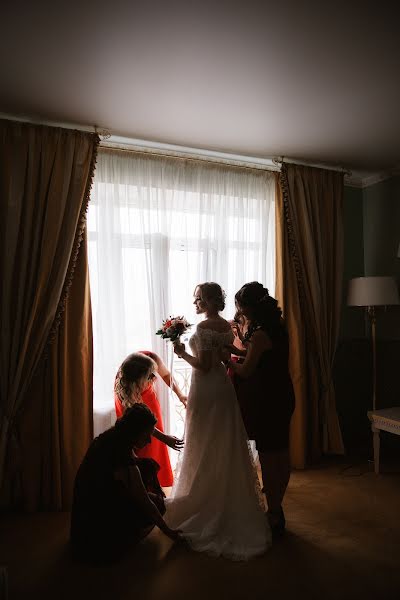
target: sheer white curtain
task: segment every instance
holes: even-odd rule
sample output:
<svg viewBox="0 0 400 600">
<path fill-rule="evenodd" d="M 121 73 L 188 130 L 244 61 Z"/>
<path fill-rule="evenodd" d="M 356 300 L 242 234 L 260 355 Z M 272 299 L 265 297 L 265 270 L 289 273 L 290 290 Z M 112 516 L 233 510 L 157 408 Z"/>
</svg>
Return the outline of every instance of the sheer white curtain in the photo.
<svg viewBox="0 0 400 600">
<path fill-rule="evenodd" d="M 113 423 L 113 383 L 117 368 L 127 354 L 142 349 L 155 350 L 169 366 L 171 357 L 169 345 L 154 333 L 168 315 L 185 315 L 191 323 L 197 322 L 192 305 L 195 285 L 200 282 L 217 281 L 227 292 L 226 318 L 232 318 L 234 313 L 234 294 L 246 281 L 259 280 L 274 293 L 275 279 L 275 224 L 274 205 L 275 185 L 273 173 L 223 166 L 202 162 L 100 149 L 88 217 L 89 259 L 94 327 L 94 397 L 95 435 Z M 178 434 L 175 413 L 164 390 L 161 403 L 166 431 Z"/>
</svg>

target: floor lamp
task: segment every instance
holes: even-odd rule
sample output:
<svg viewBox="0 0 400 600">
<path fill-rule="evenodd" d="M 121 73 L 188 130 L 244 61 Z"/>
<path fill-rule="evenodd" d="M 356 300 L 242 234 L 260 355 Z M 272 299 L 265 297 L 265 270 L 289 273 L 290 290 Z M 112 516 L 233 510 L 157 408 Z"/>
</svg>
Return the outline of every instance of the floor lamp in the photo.
<svg viewBox="0 0 400 600">
<path fill-rule="evenodd" d="M 376 307 L 382 306 L 395 305 L 399 305 L 399 295 L 397 285 L 394 277 L 360 277 L 351 279 L 349 283 L 347 305 L 352 306 L 365 307 L 371 324 L 372 345 L 373 361 L 373 410 L 376 410 Z"/>
</svg>

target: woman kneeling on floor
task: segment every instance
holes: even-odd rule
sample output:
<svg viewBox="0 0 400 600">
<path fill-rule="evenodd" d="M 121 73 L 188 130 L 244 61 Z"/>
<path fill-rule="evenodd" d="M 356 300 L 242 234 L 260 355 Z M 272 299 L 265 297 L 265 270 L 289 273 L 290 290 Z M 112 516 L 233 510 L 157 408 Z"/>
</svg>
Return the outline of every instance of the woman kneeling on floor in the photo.
<svg viewBox="0 0 400 600">
<path fill-rule="evenodd" d="M 137 457 L 134 450 L 142 448 L 149 443 L 157 420 L 145 404 L 138 403 L 126 410 L 124 415 L 114 426 L 97 437 L 90 446 L 78 470 L 75 480 L 70 535 L 75 558 L 91 562 L 106 561 L 119 558 L 123 552 L 146 536 L 156 526 L 174 541 L 180 537 L 180 532 L 169 528 L 162 517 L 165 511 L 164 495 L 157 478 L 158 464 L 152 459 Z"/>
</svg>

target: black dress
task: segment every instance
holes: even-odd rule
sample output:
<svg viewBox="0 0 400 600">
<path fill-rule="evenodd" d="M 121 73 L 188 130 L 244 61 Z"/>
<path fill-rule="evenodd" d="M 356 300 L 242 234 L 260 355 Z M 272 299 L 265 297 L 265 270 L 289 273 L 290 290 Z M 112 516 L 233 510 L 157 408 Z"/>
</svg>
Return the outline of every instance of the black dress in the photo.
<svg viewBox="0 0 400 600">
<path fill-rule="evenodd" d="M 289 444 L 289 426 L 295 403 L 293 387 L 288 368 L 288 339 L 286 331 L 283 327 L 272 341 L 272 348 L 263 352 L 253 374 L 245 379 L 235 372 L 233 379 L 244 423 L 249 439 L 255 440 L 257 448 L 260 452 L 281 451 L 287 449 Z"/>
<path fill-rule="evenodd" d="M 139 468 L 145 488 L 151 494 L 151 498 L 162 514 L 165 512 L 164 495 L 157 478 L 158 465 L 154 460 L 145 458 L 133 458 L 130 450 L 121 450 L 117 442 L 115 427 L 111 428 L 95 439 L 89 448 L 78 470 L 75 480 L 72 511 L 70 536 L 73 552 L 77 558 L 90 562 L 107 561 L 117 558 L 129 547 L 147 535 L 154 525 L 135 503 L 124 483 L 115 477 L 116 471 L 121 468 L 135 466 Z"/>
</svg>

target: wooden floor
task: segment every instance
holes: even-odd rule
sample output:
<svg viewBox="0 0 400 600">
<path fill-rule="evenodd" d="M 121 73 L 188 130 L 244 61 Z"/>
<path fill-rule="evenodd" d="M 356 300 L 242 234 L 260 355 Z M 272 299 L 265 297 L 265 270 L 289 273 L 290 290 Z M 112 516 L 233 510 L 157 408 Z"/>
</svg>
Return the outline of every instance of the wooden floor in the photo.
<svg viewBox="0 0 400 600">
<path fill-rule="evenodd" d="M 73 563 L 66 544 L 70 517 L 67 513 L 26 515 L 9 515 L 1 520 L 0 564 L 8 567 L 9 600 L 35 599 L 50 600 L 154 599 L 177 600 L 251 599 L 276 600 L 330 599 L 375 600 L 400 598 L 400 464 L 394 464 L 378 477 L 373 474 L 369 465 L 362 462 L 352 465 L 337 460 L 321 467 L 293 474 L 285 505 L 289 532 L 264 556 L 246 563 L 234 563 L 224 559 L 215 559 L 173 544 L 158 531 L 154 531 L 143 543 L 116 565 L 104 567 L 90 567 Z"/>
</svg>

